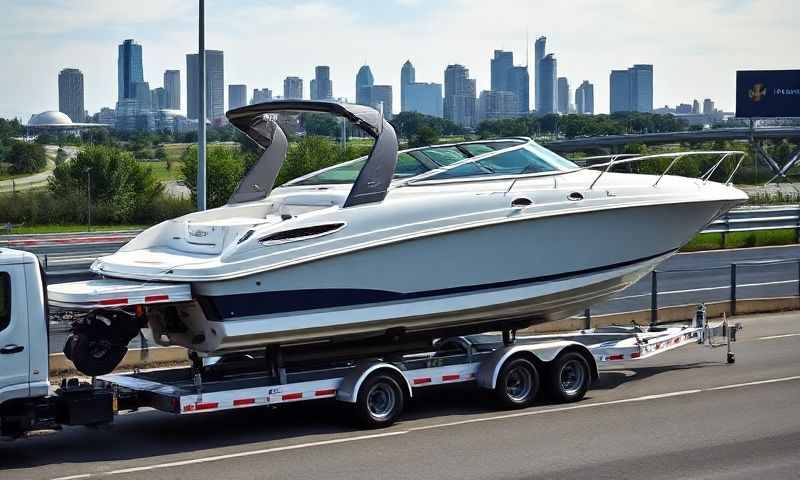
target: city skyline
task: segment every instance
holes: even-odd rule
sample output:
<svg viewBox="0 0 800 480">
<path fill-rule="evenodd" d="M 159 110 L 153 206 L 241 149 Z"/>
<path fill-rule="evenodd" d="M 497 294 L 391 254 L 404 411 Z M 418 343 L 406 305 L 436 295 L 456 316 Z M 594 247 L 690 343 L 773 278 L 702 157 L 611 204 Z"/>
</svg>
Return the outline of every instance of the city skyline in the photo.
<svg viewBox="0 0 800 480">
<path fill-rule="evenodd" d="M 417 70 L 417 77 L 441 84 L 446 65 L 459 63 L 470 69 L 479 91 L 490 89 L 489 59 L 496 48 L 511 51 L 521 60 L 539 35 L 547 36 L 559 61 L 559 76 L 567 76 L 574 85 L 586 78 L 595 84 L 595 112 L 608 113 L 609 73 L 613 67 L 643 63 L 654 64 L 657 70 L 653 106 L 676 105 L 688 98 L 715 98 L 719 109 L 732 110 L 735 70 L 754 68 L 791 68 L 792 27 L 786 22 L 767 22 L 769 15 L 752 2 L 699 1 L 689 8 L 641 7 L 623 9 L 611 6 L 595 7 L 589 2 L 565 2 L 561 5 L 507 1 L 490 6 L 469 2 L 444 2 L 431 5 L 407 0 L 388 4 L 384 12 L 360 12 L 352 8 L 354 2 L 300 2 L 290 7 L 263 6 L 246 0 L 246 9 L 230 9 L 224 0 L 208 7 L 207 44 L 226 52 L 226 79 L 281 91 L 282 79 L 290 73 L 311 80 L 315 64 L 330 65 L 335 97 L 355 98 L 353 76 L 366 59 L 376 78 L 400 91 L 399 65 L 410 57 Z M 13 2 L 1 22 L 0 36 L 8 47 L 0 54 L 11 72 L 31 71 L 30 78 L 10 75 L 0 80 L 0 91 L 5 92 L 0 105 L 0 116 L 27 119 L 33 113 L 56 108 L 58 97 L 53 80 L 62 68 L 79 68 L 85 75 L 86 108 L 90 113 L 115 105 L 117 83 L 114 51 L 123 39 L 133 38 L 144 47 L 144 80 L 154 87 L 162 84 L 161 77 L 166 69 L 182 68 L 185 53 L 196 51 L 196 4 L 168 0 L 151 9 L 147 0 L 135 11 L 107 2 L 84 0 L 65 6 L 41 0 L 34 2 L 45 9 L 29 8 L 30 2 Z M 373 40 L 344 51 L 315 32 L 298 34 L 298 27 L 320 17 L 333 26 L 327 37 L 355 29 Z M 730 46 L 743 27 L 753 35 L 769 33 L 773 46 L 767 50 L 754 45 Z M 262 62 L 255 49 L 276 38 L 287 39 L 286 46 Z M 546 20 L 582 6 L 584 14 L 568 27 Z M 245 15 L 258 25 L 245 37 L 230 28 Z M 795 3 L 778 1 L 787 19 L 800 9 Z M 713 36 L 702 26 L 711 20 L 720 27 Z M 389 15 L 398 17 L 389 27 L 375 19 Z M 626 29 L 609 29 L 606 24 L 625 21 Z M 394 110 L 399 112 L 400 94 L 394 96 Z M 23 21 L 36 11 L 37 22 Z M 533 62 L 529 62 L 533 95 Z M 530 46 L 525 43 L 526 31 L 530 33 Z M 690 22 L 677 21 L 689 15 Z M 87 15 L 74 15 L 84 9 Z M 505 15 L 510 9 L 518 14 Z"/>
</svg>

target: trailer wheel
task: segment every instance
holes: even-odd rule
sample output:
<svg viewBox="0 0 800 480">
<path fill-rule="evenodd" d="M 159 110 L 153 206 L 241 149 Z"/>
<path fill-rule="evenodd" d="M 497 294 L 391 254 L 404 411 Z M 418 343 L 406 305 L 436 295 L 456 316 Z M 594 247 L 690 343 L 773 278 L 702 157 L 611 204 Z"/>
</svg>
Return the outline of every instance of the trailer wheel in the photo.
<svg viewBox="0 0 800 480">
<path fill-rule="evenodd" d="M 566 352 L 555 359 L 549 366 L 546 381 L 546 388 L 548 396 L 551 400 L 561 403 L 573 402 L 582 399 L 588 389 L 591 379 L 590 371 L 588 363 L 581 353 L 573 352 Z"/>
<path fill-rule="evenodd" d="M 510 360 L 504 364 L 498 377 L 496 385 L 494 390 L 496 399 L 503 408 L 523 408 L 532 404 L 538 394 L 540 383 L 538 371 L 535 365 L 529 360 L 525 358 L 516 358 Z"/>
<path fill-rule="evenodd" d="M 391 426 L 404 410 L 405 394 L 400 384 L 393 375 L 381 372 L 377 372 L 369 376 L 364 382 L 360 388 L 355 406 L 356 418 L 360 424 L 368 428 L 381 428 Z"/>
<path fill-rule="evenodd" d="M 87 333 L 73 333 L 68 339 L 64 349 L 65 356 L 72 361 L 78 371 L 90 376 L 97 376 L 111 373 L 122 360 L 128 348 L 111 344 L 107 339 L 95 337 Z"/>
</svg>

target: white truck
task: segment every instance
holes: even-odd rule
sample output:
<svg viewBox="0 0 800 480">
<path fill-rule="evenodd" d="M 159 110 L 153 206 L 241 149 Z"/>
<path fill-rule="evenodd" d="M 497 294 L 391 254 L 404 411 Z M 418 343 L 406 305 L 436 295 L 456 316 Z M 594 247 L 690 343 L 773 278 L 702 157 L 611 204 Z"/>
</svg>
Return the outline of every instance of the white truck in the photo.
<svg viewBox="0 0 800 480">
<path fill-rule="evenodd" d="M 712 334 L 721 332 L 727 324 L 668 327 L 611 327 L 554 335 L 517 337 L 515 332 L 440 339 L 425 349 L 415 344 L 382 352 L 353 350 L 352 359 L 343 354 L 327 357 L 304 354 L 293 358 L 290 351 L 270 350 L 232 354 L 224 357 L 204 358 L 189 351 L 190 366 L 99 376 L 89 382 L 71 379 L 54 388 L 49 381 L 48 310 L 45 275 L 35 254 L 0 248 L 0 437 L 16 438 L 35 430 L 58 429 L 63 425 L 97 425 L 112 422 L 117 412 L 148 407 L 179 415 L 333 398 L 350 405 L 356 418 L 367 428 L 391 426 L 417 389 L 436 385 L 470 382 L 491 392 L 502 408 L 528 407 L 543 393 L 554 402 L 580 401 L 598 375 L 598 363 L 638 360 L 693 343 L 708 342 Z M 735 329 L 727 329 L 728 346 Z M 135 305 L 122 305 L 118 308 L 135 308 Z M 729 347 L 728 361 L 734 359 Z"/>
</svg>

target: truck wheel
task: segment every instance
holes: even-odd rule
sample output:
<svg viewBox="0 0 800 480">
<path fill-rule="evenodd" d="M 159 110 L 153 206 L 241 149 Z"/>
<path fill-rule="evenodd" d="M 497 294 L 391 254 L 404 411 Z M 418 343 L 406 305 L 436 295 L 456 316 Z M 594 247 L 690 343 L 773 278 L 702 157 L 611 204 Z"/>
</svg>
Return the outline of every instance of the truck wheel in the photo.
<svg viewBox="0 0 800 480">
<path fill-rule="evenodd" d="M 564 403 L 577 401 L 583 398 L 589 386 L 591 377 L 588 363 L 582 355 L 576 352 L 568 352 L 559 356 L 550 364 L 546 380 L 546 389 L 549 398 L 555 402 Z"/>
<path fill-rule="evenodd" d="M 72 361 L 79 372 L 91 376 L 97 376 L 111 373 L 122 360 L 128 348 L 111 344 L 109 340 L 93 336 L 88 333 L 73 333 L 68 339 L 64 349 L 65 356 Z"/>
<path fill-rule="evenodd" d="M 356 417 L 360 424 L 368 428 L 381 428 L 391 426 L 403 411 L 404 407 L 405 394 L 399 382 L 390 374 L 379 372 L 368 377 L 361 386 L 355 407 Z"/>
<path fill-rule="evenodd" d="M 532 362 L 525 358 L 516 358 L 508 361 L 502 368 L 500 373 L 494 390 L 496 399 L 503 408 L 523 408 L 531 405 L 534 401 L 538 393 L 540 384 L 538 371 L 536 367 Z"/>
</svg>

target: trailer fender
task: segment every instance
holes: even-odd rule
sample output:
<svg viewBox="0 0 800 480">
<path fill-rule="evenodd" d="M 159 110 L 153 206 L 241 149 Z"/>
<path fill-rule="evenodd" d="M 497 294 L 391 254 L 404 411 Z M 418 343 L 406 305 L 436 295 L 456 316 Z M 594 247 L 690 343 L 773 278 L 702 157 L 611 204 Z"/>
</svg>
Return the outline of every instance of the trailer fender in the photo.
<svg viewBox="0 0 800 480">
<path fill-rule="evenodd" d="M 541 362 L 547 363 L 553 360 L 563 351 L 568 348 L 581 351 L 587 359 L 592 359 L 592 355 L 585 346 L 579 343 L 570 341 L 554 341 L 524 345 L 513 345 L 496 350 L 492 355 L 482 361 L 478 369 L 476 380 L 477 385 L 483 388 L 490 389 L 494 389 L 501 370 L 506 361 L 510 358 L 518 354 L 524 354 L 531 355 Z M 592 360 L 589 365 L 596 365 Z M 594 369 L 596 373 L 596 367 Z"/>
<path fill-rule="evenodd" d="M 405 386 L 408 392 L 409 398 L 413 395 L 412 388 L 403 372 L 396 366 L 392 364 L 384 362 L 376 362 L 372 363 L 368 362 L 358 366 L 357 368 L 347 374 L 343 379 L 337 391 L 336 396 L 337 400 L 349 403 L 356 403 L 358 396 L 359 390 L 365 379 L 374 372 L 381 369 L 386 369 L 395 372 Z"/>
</svg>

